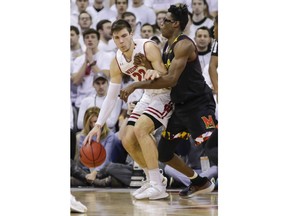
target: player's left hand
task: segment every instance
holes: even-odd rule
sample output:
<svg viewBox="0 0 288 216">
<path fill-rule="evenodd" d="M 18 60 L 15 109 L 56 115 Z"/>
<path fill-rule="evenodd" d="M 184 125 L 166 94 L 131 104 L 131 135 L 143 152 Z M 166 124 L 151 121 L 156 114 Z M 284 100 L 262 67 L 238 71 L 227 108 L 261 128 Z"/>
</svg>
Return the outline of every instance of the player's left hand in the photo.
<svg viewBox="0 0 288 216">
<path fill-rule="evenodd" d="M 135 88 L 133 87 L 133 83 L 120 90 L 120 98 L 126 102 L 127 102 L 127 100 L 130 94 L 134 92 Z"/>
</svg>

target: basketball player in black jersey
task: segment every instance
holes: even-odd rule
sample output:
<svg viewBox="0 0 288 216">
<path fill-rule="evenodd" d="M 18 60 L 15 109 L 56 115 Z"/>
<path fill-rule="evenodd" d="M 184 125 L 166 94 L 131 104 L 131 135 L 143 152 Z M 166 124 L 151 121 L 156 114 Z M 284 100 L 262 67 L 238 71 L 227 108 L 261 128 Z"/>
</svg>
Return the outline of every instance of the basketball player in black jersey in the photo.
<svg viewBox="0 0 288 216">
<path fill-rule="evenodd" d="M 206 83 L 202 74 L 196 46 L 190 38 L 182 33 L 188 21 L 188 10 L 186 5 L 180 4 L 170 6 L 161 26 L 162 35 L 169 40 L 164 47 L 162 58 L 168 70 L 168 74 L 161 76 L 156 70 L 151 70 L 146 74 L 145 78 L 150 80 L 134 83 L 123 89 L 120 94 L 121 99 L 125 100 L 136 88 L 151 89 L 165 88 L 172 87 L 171 94 L 171 99 L 175 106 L 175 109 L 168 123 L 166 130 L 162 132 L 162 136 L 158 146 L 159 160 L 166 163 L 184 174 L 190 178 L 191 184 L 178 194 L 183 197 L 191 197 L 198 194 L 209 193 L 214 189 L 215 185 L 208 178 L 199 176 L 195 171 L 187 166 L 174 152 L 177 146 L 189 141 L 188 138 L 190 133 L 196 145 L 204 145 L 215 128 L 217 123 L 215 116 L 215 103 L 212 92 Z"/>
</svg>

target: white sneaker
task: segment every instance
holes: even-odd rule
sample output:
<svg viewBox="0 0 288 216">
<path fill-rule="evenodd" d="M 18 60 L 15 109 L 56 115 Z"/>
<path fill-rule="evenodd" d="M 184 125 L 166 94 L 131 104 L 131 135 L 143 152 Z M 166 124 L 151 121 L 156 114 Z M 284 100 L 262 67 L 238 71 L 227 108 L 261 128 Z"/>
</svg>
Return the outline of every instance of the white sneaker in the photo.
<svg viewBox="0 0 288 216">
<path fill-rule="evenodd" d="M 148 180 L 145 180 L 142 186 L 132 193 L 132 197 L 133 195 L 134 197 L 139 194 L 146 190 L 146 189 L 150 187 L 150 184 Z"/>
<path fill-rule="evenodd" d="M 151 181 L 150 183 L 150 187 L 149 187 L 141 193 L 135 196 L 136 199 L 144 199 L 148 198 L 152 200 L 165 198 L 169 196 L 168 192 L 167 194 L 166 191 L 166 186 L 162 184 L 163 185 L 160 185 L 155 182 Z"/>
<path fill-rule="evenodd" d="M 77 202 L 75 198 L 71 193 L 70 198 L 70 211 L 73 212 L 83 213 L 87 212 L 87 207 L 80 202 L 78 200 Z"/>
</svg>

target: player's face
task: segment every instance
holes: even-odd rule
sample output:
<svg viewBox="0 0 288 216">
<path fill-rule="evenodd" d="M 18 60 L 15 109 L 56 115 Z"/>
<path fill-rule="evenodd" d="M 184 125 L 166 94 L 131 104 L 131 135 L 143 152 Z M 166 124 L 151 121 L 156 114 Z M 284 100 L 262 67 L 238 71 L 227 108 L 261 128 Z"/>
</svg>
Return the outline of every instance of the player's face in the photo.
<svg viewBox="0 0 288 216">
<path fill-rule="evenodd" d="M 171 37 L 172 34 L 173 36 L 173 32 L 174 30 L 171 25 L 176 22 L 172 17 L 170 12 L 169 11 L 166 15 L 166 16 L 163 20 L 163 21 L 160 26 L 160 29 L 162 33 L 163 37 L 167 38 Z"/>
<path fill-rule="evenodd" d="M 132 34 L 128 32 L 129 31 L 125 28 L 117 32 L 113 32 L 113 39 L 118 49 L 120 49 L 121 52 L 126 52 L 130 50 L 132 42 Z"/>
</svg>

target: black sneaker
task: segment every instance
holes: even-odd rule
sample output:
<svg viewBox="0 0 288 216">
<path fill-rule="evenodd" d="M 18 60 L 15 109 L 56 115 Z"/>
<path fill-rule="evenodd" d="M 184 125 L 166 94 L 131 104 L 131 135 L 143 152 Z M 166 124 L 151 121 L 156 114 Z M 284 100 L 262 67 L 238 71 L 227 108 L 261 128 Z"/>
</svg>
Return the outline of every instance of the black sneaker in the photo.
<svg viewBox="0 0 288 216">
<path fill-rule="evenodd" d="M 196 195 L 200 194 L 204 194 L 207 193 L 212 192 L 215 186 L 215 184 L 209 180 L 209 179 L 205 177 L 206 181 L 203 185 L 199 186 L 190 184 L 187 188 L 184 189 L 179 192 L 179 195 L 184 198 L 189 198 Z"/>
</svg>

